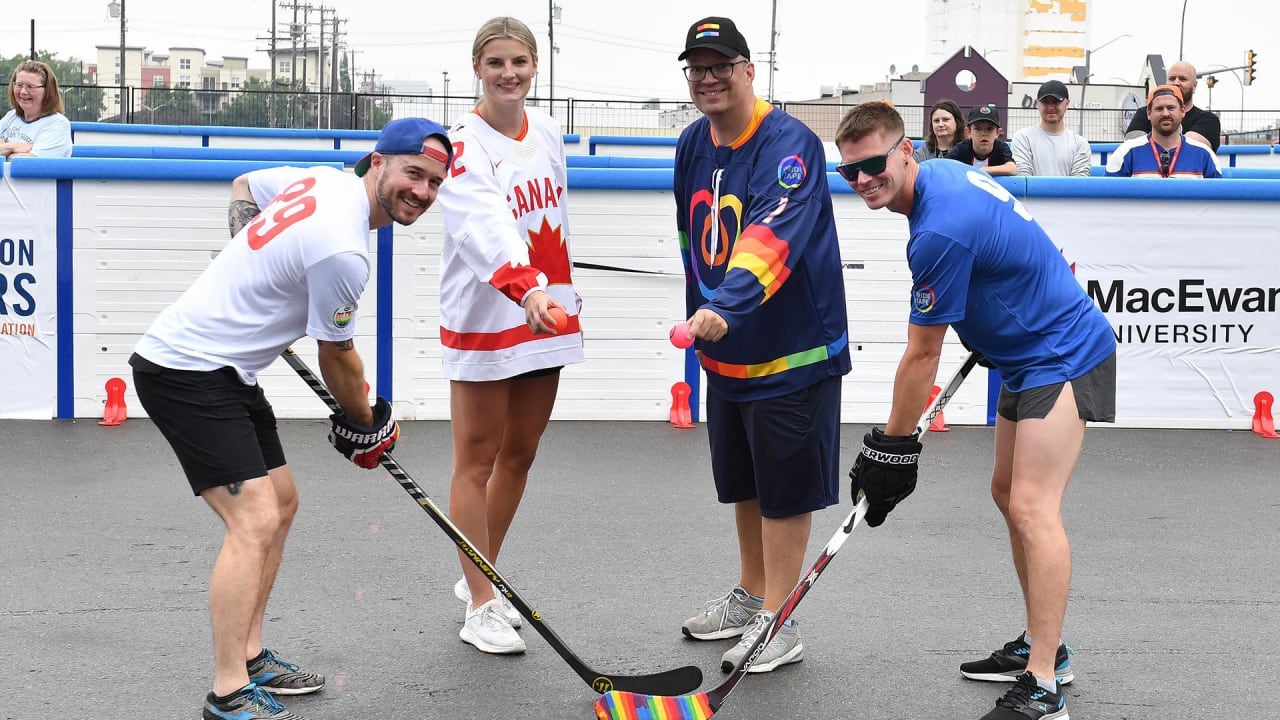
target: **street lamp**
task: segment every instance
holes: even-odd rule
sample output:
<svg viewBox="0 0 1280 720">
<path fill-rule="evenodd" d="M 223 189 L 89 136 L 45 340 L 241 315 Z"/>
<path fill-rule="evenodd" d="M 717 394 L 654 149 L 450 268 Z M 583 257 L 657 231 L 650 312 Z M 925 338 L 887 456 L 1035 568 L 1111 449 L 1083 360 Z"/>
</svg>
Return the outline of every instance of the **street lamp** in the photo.
<svg viewBox="0 0 1280 720">
<path fill-rule="evenodd" d="M 1183 60 L 1183 41 L 1185 34 L 1185 17 L 1188 0 L 1184 0 L 1182 9 L 1180 27 L 1180 37 L 1178 58 L 1179 62 Z"/>
<path fill-rule="evenodd" d="M 125 0 L 114 0 L 108 4 L 109 17 L 119 17 L 120 23 L 120 50 L 119 61 L 120 83 L 119 110 L 120 122 L 125 122 L 126 68 L 125 56 L 126 50 L 126 25 Z"/>
<path fill-rule="evenodd" d="M 561 19 L 562 8 L 555 4 L 555 0 L 548 0 L 549 56 L 549 91 L 548 95 L 549 105 L 548 110 L 550 114 L 554 115 L 554 74 L 555 56 L 558 51 L 554 38 L 554 27 Z"/>
<path fill-rule="evenodd" d="M 448 75 L 448 71 L 442 71 L 443 81 L 442 103 L 443 125 L 448 126 Z"/>
<path fill-rule="evenodd" d="M 1084 76 L 1081 80 L 1082 85 L 1088 84 L 1091 73 L 1091 55 L 1096 52 L 1117 41 L 1124 38 L 1130 38 L 1134 36 L 1130 34 L 1121 34 L 1096 47 L 1091 50 L 1086 50 L 1084 54 Z"/>
</svg>

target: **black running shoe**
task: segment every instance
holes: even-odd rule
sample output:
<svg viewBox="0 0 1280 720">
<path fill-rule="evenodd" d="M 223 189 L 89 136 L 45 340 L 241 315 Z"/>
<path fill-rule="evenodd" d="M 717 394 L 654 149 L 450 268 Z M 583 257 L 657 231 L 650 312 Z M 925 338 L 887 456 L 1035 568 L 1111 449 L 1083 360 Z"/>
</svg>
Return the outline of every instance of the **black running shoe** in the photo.
<svg viewBox="0 0 1280 720">
<path fill-rule="evenodd" d="M 281 659 L 269 648 L 264 648 L 258 657 L 247 662 L 247 670 L 251 681 L 265 692 L 278 695 L 297 695 L 313 693 L 321 689 L 325 683 L 324 676 L 313 673 L 302 671 L 298 665 Z"/>
<path fill-rule="evenodd" d="M 291 712 L 256 685 L 252 683 L 220 703 L 212 692 L 207 695 L 202 712 L 202 720 L 304 720 L 301 716 Z"/>
<path fill-rule="evenodd" d="M 1020 634 L 1016 639 L 1005 644 L 1003 648 L 994 652 L 987 659 L 964 663 L 959 667 L 964 678 L 975 680 L 1001 682 L 1015 682 L 1019 676 L 1026 671 L 1030 650 L 1025 640 L 1025 634 Z M 1074 653 L 1067 645 L 1059 645 L 1055 660 L 1055 673 L 1058 683 L 1062 685 L 1070 684 L 1074 678 L 1070 664 L 1070 656 Z"/>
<path fill-rule="evenodd" d="M 1059 687 L 1056 693 L 1044 690 L 1030 673 L 1024 673 L 1015 678 L 1015 683 L 996 703 L 996 707 L 980 720 L 1070 720 L 1065 704 L 1065 695 Z"/>
</svg>

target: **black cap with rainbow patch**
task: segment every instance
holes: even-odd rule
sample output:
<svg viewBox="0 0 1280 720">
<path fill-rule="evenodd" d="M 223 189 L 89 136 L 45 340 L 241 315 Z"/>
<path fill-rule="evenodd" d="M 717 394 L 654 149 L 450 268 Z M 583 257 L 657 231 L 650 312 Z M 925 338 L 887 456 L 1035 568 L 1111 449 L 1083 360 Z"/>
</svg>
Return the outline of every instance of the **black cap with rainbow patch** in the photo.
<svg viewBox="0 0 1280 720">
<path fill-rule="evenodd" d="M 732 20 L 722 17 L 707 17 L 693 24 L 688 32 L 684 51 L 678 56 L 678 60 L 683 60 L 694 50 L 700 48 L 708 48 L 731 58 L 740 56 L 750 60 L 750 51 L 747 42 Z"/>
</svg>

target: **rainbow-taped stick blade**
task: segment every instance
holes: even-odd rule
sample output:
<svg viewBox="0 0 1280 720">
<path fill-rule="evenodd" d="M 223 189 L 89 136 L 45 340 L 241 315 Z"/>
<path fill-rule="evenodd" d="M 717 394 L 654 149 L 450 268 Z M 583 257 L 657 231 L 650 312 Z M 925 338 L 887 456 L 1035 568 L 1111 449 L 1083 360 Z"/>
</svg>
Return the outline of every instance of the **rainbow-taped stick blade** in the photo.
<svg viewBox="0 0 1280 720">
<path fill-rule="evenodd" d="M 600 696 L 595 705 L 596 717 L 600 720 L 708 720 L 719 707 L 714 707 L 707 693 L 700 693 L 676 696 L 647 695 L 629 692 L 612 691 Z"/>
</svg>

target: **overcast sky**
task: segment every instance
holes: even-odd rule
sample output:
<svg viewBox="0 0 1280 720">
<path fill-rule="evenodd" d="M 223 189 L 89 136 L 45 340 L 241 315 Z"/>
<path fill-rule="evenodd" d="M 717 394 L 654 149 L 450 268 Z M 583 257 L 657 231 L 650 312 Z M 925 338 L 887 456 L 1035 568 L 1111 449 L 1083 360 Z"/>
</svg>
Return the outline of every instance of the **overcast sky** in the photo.
<svg viewBox="0 0 1280 720">
<path fill-rule="evenodd" d="M 747 37 L 757 64 L 757 92 L 766 94 L 769 71 L 761 62 L 768 51 L 772 2 L 765 0 L 702 3 L 685 0 L 554 0 L 563 10 L 554 35 L 560 50 L 554 61 L 555 96 L 687 99 L 687 91 L 676 60 L 689 24 L 701 17 L 720 13 L 732 17 Z M 852 86 L 884 80 L 891 64 L 901 72 L 915 64 L 925 65 L 925 0 L 778 0 L 776 100 L 800 100 L 815 97 L 823 84 Z M 449 73 L 451 95 L 471 91 L 470 45 L 478 26 L 493 15 L 510 14 L 527 22 L 538 35 L 541 55 L 539 87 L 543 96 L 552 70 L 546 43 L 549 2 L 522 0 L 432 3 L 421 0 L 310 0 L 314 6 L 334 7 L 356 57 L 357 71 L 375 70 L 388 85 L 405 79 L 429 82 L 439 92 L 443 70 Z M 126 0 L 127 43 L 162 52 L 173 46 L 203 48 L 210 57 L 248 56 L 252 67 L 265 67 L 271 16 L 271 0 L 217 0 L 213 3 L 166 0 Z M 1247 48 L 1259 53 L 1258 83 L 1243 90 L 1245 108 L 1280 110 L 1280 46 L 1271 43 L 1280 14 L 1274 4 L 1253 0 L 1186 0 L 1184 55 L 1202 70 L 1214 65 L 1242 66 Z M 1161 54 L 1168 63 L 1177 60 L 1183 3 L 1178 0 L 1088 0 L 1093 48 L 1128 33 L 1092 55 L 1094 83 L 1135 83 L 1146 54 Z M 30 21 L 35 19 L 37 48 L 92 61 L 98 45 L 119 45 L 119 20 L 108 17 L 107 0 L 45 0 L 41 2 L 6 1 L 0 14 L 0 55 L 26 53 L 30 46 Z M 1214 109 L 1239 110 L 1242 98 L 1239 82 L 1224 71 L 1212 97 Z M 1195 100 L 1201 107 L 1209 103 L 1203 80 Z M 292 10 L 276 7 L 281 24 L 292 18 Z"/>
</svg>

